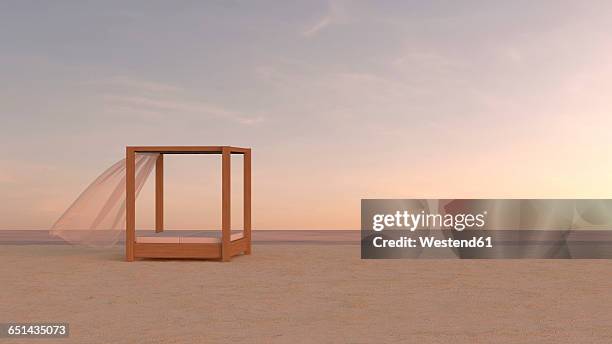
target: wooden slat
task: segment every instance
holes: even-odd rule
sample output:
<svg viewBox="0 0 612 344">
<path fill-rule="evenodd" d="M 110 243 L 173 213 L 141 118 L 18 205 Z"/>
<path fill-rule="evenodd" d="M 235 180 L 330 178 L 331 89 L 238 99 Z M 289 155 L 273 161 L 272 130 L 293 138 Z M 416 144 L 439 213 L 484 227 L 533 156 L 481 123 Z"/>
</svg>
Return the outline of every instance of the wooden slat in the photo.
<svg viewBox="0 0 612 344">
<path fill-rule="evenodd" d="M 153 152 L 173 154 L 222 154 L 223 149 L 229 149 L 230 153 L 237 154 L 243 154 L 250 149 L 249 148 L 226 146 L 132 146 L 127 148 L 133 149 L 136 152 Z"/>
<path fill-rule="evenodd" d="M 229 261 L 231 255 L 229 251 L 231 236 L 231 157 L 229 148 L 225 147 L 224 146 L 222 154 L 222 261 Z"/>
<path fill-rule="evenodd" d="M 251 186 L 251 150 L 249 149 L 244 153 L 243 170 L 243 176 L 244 180 L 243 185 L 243 216 L 244 236 L 247 242 L 247 247 L 244 254 L 251 254 Z"/>
<path fill-rule="evenodd" d="M 133 148 L 137 152 L 149 152 L 172 153 L 190 152 L 193 153 L 215 153 L 222 154 L 222 146 L 135 146 L 129 148 Z"/>
<path fill-rule="evenodd" d="M 233 154 L 245 154 L 250 151 L 250 148 L 246 148 L 238 147 L 229 146 L 230 152 Z"/>
<path fill-rule="evenodd" d="M 126 250 L 126 261 L 134 261 L 135 229 L 135 154 L 134 150 L 128 147 L 126 150 L 126 240 L 125 244 Z"/>
<path fill-rule="evenodd" d="M 221 258 L 221 245 L 218 243 L 186 243 L 182 244 L 178 243 L 135 243 L 135 257 L 140 258 L 187 258 L 200 259 Z"/>
<path fill-rule="evenodd" d="M 163 154 L 160 154 L 156 161 L 155 188 L 155 231 L 159 233 L 163 231 L 164 225 L 164 200 L 163 181 L 164 165 Z"/>
<path fill-rule="evenodd" d="M 246 252 L 249 246 L 249 241 L 245 238 L 243 238 L 232 242 L 229 250 L 230 252 L 230 256 L 235 256 L 243 252 L 247 253 Z"/>
<path fill-rule="evenodd" d="M 136 244 L 143 243 L 180 243 L 180 237 L 157 236 L 137 236 L 136 239 Z"/>
</svg>

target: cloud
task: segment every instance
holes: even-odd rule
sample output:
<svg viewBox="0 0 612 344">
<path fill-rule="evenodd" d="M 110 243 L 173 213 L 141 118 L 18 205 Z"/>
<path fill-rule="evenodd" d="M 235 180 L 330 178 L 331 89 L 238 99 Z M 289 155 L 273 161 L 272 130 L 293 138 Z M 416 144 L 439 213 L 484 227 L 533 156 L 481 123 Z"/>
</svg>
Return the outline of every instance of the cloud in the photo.
<svg viewBox="0 0 612 344">
<path fill-rule="evenodd" d="M 228 120 L 244 125 L 252 125 L 263 121 L 264 117 L 260 115 L 255 116 L 231 109 L 221 105 L 199 99 L 183 88 L 176 86 L 152 81 L 135 79 L 121 76 L 102 80 L 94 83 L 103 86 L 103 98 L 108 111 L 127 113 L 149 119 L 162 119 L 169 117 L 191 116 L 196 115 Z"/>
<path fill-rule="evenodd" d="M 91 84 L 108 85 L 106 86 L 116 87 L 147 92 L 159 93 L 160 92 L 179 92 L 184 90 L 177 86 L 164 83 L 145 80 L 136 79 L 123 76 L 113 76 L 105 79 L 97 80 L 90 82 Z"/>
<path fill-rule="evenodd" d="M 463 66 L 461 62 L 434 51 L 427 51 L 411 50 L 406 52 L 402 52 L 397 58 L 392 59 L 390 65 L 399 69 L 400 70 L 407 70 L 411 73 L 416 69 L 428 68 L 428 71 L 454 68 Z"/>
<path fill-rule="evenodd" d="M 227 119 L 242 124 L 248 125 L 257 123 L 263 120 L 262 116 L 256 117 L 248 116 L 240 112 L 229 110 L 220 106 L 200 101 L 192 100 L 179 99 L 171 97 L 153 98 L 142 96 L 133 96 L 115 95 L 111 94 L 104 97 L 110 103 L 116 105 L 124 109 L 131 109 L 138 110 L 140 114 L 146 113 L 154 115 L 156 114 L 160 117 L 165 117 L 165 115 L 188 114 L 196 114 L 205 115 L 212 118 L 216 118 Z"/>
<path fill-rule="evenodd" d="M 313 37 L 317 35 L 332 25 L 344 23 L 348 21 L 348 15 L 346 9 L 345 3 L 335 0 L 331 0 L 328 5 L 328 8 L 324 16 L 320 18 L 313 24 L 301 31 L 301 35 L 308 38 Z"/>
<path fill-rule="evenodd" d="M 331 16 L 327 15 L 326 16 L 322 18 L 316 23 L 302 32 L 302 35 L 306 37 L 310 37 L 314 36 L 327 27 L 332 23 L 332 19 Z"/>
</svg>

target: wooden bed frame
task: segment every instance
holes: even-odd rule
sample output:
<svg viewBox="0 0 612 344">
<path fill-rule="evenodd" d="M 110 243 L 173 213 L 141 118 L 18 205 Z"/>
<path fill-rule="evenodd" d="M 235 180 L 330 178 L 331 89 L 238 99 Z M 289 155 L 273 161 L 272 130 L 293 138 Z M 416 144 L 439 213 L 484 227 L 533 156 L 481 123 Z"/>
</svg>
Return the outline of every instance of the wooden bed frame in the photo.
<svg viewBox="0 0 612 344">
<path fill-rule="evenodd" d="M 137 258 L 182 258 L 205 259 L 220 259 L 228 262 L 232 257 L 243 253 L 247 255 L 251 253 L 251 148 L 246 148 L 223 146 L 127 146 L 126 152 L 126 261 L 133 261 Z M 222 154 L 222 212 L 221 239 L 213 238 L 183 237 L 136 237 L 135 224 L 135 203 L 136 199 L 135 188 L 135 153 L 160 153 L 156 162 L 155 185 L 155 224 L 156 232 L 162 232 L 164 227 L 163 220 L 163 158 L 165 154 Z M 231 154 L 240 154 L 244 156 L 244 185 L 244 204 L 243 208 L 244 224 L 243 234 L 231 235 L 231 191 Z"/>
</svg>

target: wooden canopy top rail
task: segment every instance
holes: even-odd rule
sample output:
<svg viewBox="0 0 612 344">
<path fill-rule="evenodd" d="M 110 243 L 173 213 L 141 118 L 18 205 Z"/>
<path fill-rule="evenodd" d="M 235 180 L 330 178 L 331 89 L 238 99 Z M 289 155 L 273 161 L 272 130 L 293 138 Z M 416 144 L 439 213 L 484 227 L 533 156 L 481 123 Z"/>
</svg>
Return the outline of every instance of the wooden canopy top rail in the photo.
<svg viewBox="0 0 612 344">
<path fill-rule="evenodd" d="M 251 253 L 251 148 L 224 146 L 127 146 L 126 151 L 126 261 L 132 261 L 136 258 L 191 258 L 204 259 L 209 258 L 227 261 L 232 257 L 243 253 L 247 255 Z M 160 153 L 156 160 L 155 171 L 155 224 L 156 232 L 162 232 L 164 228 L 163 213 L 163 170 L 165 154 L 222 154 L 221 174 L 222 194 L 221 239 L 211 239 L 187 237 L 136 237 L 135 218 L 136 214 L 135 159 L 136 153 Z M 232 234 L 231 230 L 231 154 L 243 154 L 243 234 Z"/>
<path fill-rule="evenodd" d="M 222 154 L 224 149 L 229 150 L 230 154 L 243 154 L 250 152 L 250 148 L 246 148 L 229 146 L 128 146 L 126 150 L 131 150 L 137 153 L 145 153 L 178 154 Z"/>
</svg>

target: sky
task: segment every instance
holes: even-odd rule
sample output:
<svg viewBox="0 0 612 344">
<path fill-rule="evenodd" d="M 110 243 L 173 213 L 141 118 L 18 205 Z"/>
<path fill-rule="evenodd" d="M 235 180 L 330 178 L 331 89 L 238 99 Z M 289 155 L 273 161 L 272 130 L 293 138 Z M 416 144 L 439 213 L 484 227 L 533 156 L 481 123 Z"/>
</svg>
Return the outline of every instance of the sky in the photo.
<svg viewBox="0 0 612 344">
<path fill-rule="evenodd" d="M 359 229 L 360 198 L 609 198 L 612 194 L 612 58 L 612 3 L 608 1 L 61 1 L 8 1 L 0 4 L 0 229 L 47 229 L 94 178 L 124 155 L 126 145 L 228 145 L 253 147 L 253 225 L 255 229 Z M 173 229 L 212 228 L 220 224 L 220 162 L 213 157 L 184 156 L 167 159 L 166 224 Z M 139 202 L 138 222 L 143 228 L 151 225 L 152 185 L 147 185 Z"/>
</svg>

